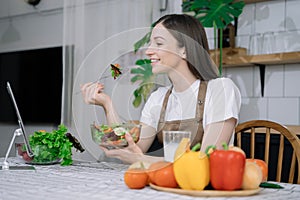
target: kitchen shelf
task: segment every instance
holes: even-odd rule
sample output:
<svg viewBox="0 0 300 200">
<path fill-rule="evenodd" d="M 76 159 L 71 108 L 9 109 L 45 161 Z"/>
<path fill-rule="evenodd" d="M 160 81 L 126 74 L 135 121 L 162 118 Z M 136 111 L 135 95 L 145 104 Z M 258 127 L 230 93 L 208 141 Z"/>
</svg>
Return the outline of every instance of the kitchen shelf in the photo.
<svg viewBox="0 0 300 200">
<path fill-rule="evenodd" d="M 248 55 L 245 53 L 245 49 L 239 48 L 235 49 L 234 50 L 234 51 L 239 53 L 233 54 L 232 56 L 227 52 L 232 52 L 232 50 L 225 49 L 223 56 L 223 68 L 237 67 L 258 66 L 259 68 L 260 74 L 261 92 L 262 98 L 264 95 L 265 75 L 265 71 L 266 65 L 270 65 L 291 64 L 300 63 L 300 52 L 294 52 L 278 53 L 272 54 L 252 55 Z M 213 61 L 214 59 L 213 50 L 212 52 L 211 50 L 211 54 Z M 218 51 L 217 54 L 219 53 Z"/>
<path fill-rule="evenodd" d="M 267 54 L 259 55 L 242 55 L 226 56 L 228 55 L 223 56 L 223 66 L 224 68 L 229 67 L 241 67 L 245 66 L 264 65 L 270 65 L 289 64 L 300 63 L 300 52 L 288 52 L 286 53 Z"/>
</svg>

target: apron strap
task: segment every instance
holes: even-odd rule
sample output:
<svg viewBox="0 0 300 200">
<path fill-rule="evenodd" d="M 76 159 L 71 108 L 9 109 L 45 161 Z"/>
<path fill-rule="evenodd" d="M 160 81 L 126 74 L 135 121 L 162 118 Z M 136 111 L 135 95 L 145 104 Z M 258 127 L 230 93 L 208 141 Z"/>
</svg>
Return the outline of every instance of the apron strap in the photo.
<svg viewBox="0 0 300 200">
<path fill-rule="evenodd" d="M 167 121 L 166 123 L 165 118 L 166 110 L 169 97 L 172 91 L 172 87 L 168 90 L 165 96 L 165 97 L 162 105 L 159 122 L 158 120 L 157 134 L 153 143 L 147 152 L 151 155 L 156 155 L 160 156 L 163 155 L 163 147 L 162 134 L 162 130 L 166 128 L 165 126 L 169 127 L 166 129 L 178 130 L 182 121 L 185 121 L 184 124 L 189 120 L 192 126 L 196 125 L 195 129 L 192 134 L 194 138 L 192 144 L 193 145 L 197 142 L 202 141 L 204 131 L 203 128 L 203 120 L 204 106 L 206 94 L 207 86 L 207 81 L 201 81 L 200 84 L 198 92 L 197 103 L 196 109 L 195 118 L 183 120 Z"/>
<path fill-rule="evenodd" d="M 202 120 L 203 119 L 204 107 L 206 94 L 207 88 L 207 81 L 201 81 L 199 88 L 197 102 L 198 100 L 197 105 L 196 117 L 198 120 Z"/>
<path fill-rule="evenodd" d="M 163 102 L 161 111 L 160 115 L 159 122 L 161 122 L 165 121 L 165 115 L 168 101 L 169 97 L 172 92 L 173 86 L 167 91 L 167 94 L 166 92 L 164 100 Z M 161 127 L 158 127 L 158 131 L 159 129 Z"/>
</svg>

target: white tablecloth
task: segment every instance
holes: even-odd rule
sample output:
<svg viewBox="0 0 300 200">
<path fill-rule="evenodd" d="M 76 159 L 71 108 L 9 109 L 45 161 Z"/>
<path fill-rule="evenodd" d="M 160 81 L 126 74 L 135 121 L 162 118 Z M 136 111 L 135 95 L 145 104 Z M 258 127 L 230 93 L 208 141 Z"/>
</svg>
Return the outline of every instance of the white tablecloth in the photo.
<svg viewBox="0 0 300 200">
<path fill-rule="evenodd" d="M 285 189 L 262 189 L 259 193 L 252 196 L 240 197 L 195 197 L 164 192 L 154 190 L 149 187 L 139 190 L 130 189 L 124 184 L 123 177 L 124 173 L 128 166 L 115 163 L 82 163 L 76 162 L 71 166 L 67 166 L 63 167 L 58 164 L 52 165 L 35 165 L 35 170 L 0 170 L 0 200 L 25 200 L 32 200 L 36 199 L 43 200 L 49 200 L 70 199 L 74 200 L 83 199 L 88 200 L 92 199 L 103 200 L 121 200 L 125 199 L 136 200 L 140 199 L 145 200 L 161 200 L 180 199 L 184 200 L 193 199 L 252 199 L 250 200 L 267 199 L 273 200 L 280 199 L 300 199 L 300 185 L 294 184 L 281 184 Z M 20 165 L 17 158 L 9 158 L 10 165 Z M 2 166 L 3 159 L 0 158 L 0 162 Z"/>
</svg>

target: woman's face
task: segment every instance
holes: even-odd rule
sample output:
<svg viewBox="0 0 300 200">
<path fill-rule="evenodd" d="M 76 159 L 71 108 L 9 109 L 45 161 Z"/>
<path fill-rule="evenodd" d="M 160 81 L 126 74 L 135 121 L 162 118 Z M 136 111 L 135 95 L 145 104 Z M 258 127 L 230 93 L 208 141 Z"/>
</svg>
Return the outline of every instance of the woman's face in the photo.
<svg viewBox="0 0 300 200">
<path fill-rule="evenodd" d="M 152 67 L 152 71 L 154 74 L 163 73 L 167 73 L 171 70 L 176 68 L 176 67 L 180 65 L 181 62 L 185 62 L 183 58 L 185 58 L 185 51 L 184 47 L 178 47 L 178 43 L 177 41 L 172 35 L 163 25 L 159 23 L 153 28 L 150 40 L 150 44 L 147 50 L 146 51 L 146 55 L 150 57 Z"/>
</svg>

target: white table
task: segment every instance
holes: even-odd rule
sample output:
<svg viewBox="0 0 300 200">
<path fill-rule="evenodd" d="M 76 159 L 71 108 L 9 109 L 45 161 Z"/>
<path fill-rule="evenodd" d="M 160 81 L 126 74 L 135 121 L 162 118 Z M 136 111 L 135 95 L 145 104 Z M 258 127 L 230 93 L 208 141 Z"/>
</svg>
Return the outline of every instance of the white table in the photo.
<svg viewBox="0 0 300 200">
<path fill-rule="evenodd" d="M 180 199 L 184 200 L 191 199 L 249 199 L 253 200 L 264 199 L 276 200 L 277 199 L 300 199 L 300 185 L 294 184 L 281 184 L 285 189 L 262 189 L 259 193 L 252 196 L 240 197 L 207 197 L 195 197 L 164 192 L 154 190 L 149 187 L 139 190 L 128 189 L 123 180 L 123 175 L 128 166 L 115 163 L 82 163 L 76 162 L 72 166 L 48 165 L 35 165 L 35 170 L 0 170 L 0 200 L 28 200 L 32 200 L 36 199 L 43 200 L 50 200 L 69 199 L 76 200 L 80 199 L 89 200 L 95 199 L 100 200 L 121 200 L 125 199 L 136 200 L 140 199 L 147 200 L 161 200 Z M 10 165 L 21 165 L 16 158 L 9 158 Z M 4 160 L 0 158 L 0 164 Z"/>
</svg>

